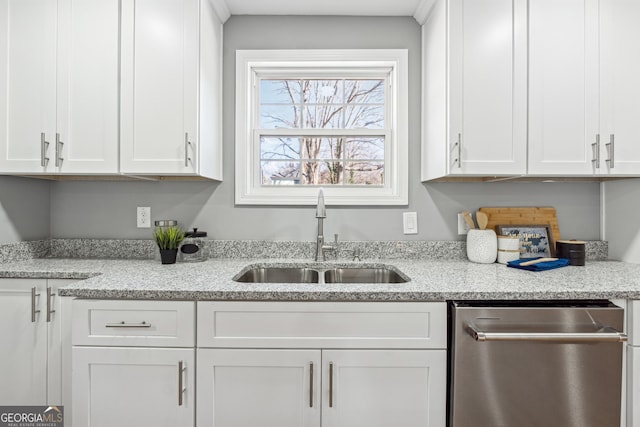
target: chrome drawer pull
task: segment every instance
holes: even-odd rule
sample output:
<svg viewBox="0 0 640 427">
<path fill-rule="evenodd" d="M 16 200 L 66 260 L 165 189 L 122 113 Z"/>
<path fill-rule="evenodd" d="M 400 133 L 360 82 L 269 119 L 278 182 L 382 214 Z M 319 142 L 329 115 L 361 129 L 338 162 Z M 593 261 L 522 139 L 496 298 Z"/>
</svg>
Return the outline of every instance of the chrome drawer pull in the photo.
<svg viewBox="0 0 640 427">
<path fill-rule="evenodd" d="M 333 407 L 333 363 L 329 363 L 329 408 Z"/>
<path fill-rule="evenodd" d="M 52 299 L 55 295 L 56 294 L 52 292 L 52 288 L 51 287 L 47 287 L 47 313 L 46 320 L 47 322 L 51 322 L 51 317 L 52 313 L 55 313 L 55 310 L 52 309 Z"/>
<path fill-rule="evenodd" d="M 149 328 L 153 325 L 144 321 L 139 323 L 127 323 L 124 321 L 121 322 L 117 323 L 111 323 L 105 324 L 105 327 L 110 328 Z"/>
<path fill-rule="evenodd" d="M 555 333 L 529 332 L 487 332 L 479 330 L 474 324 L 468 324 L 467 329 L 468 333 L 477 341 L 540 341 L 563 342 L 623 342 L 627 341 L 627 335 L 608 327 L 601 328 L 607 332 L 590 332 L 584 333 L 562 332 Z"/>
<path fill-rule="evenodd" d="M 313 375 L 314 367 L 313 362 L 310 362 L 309 373 L 309 380 L 310 384 L 309 389 L 309 407 L 312 408 L 313 406 Z"/>
<path fill-rule="evenodd" d="M 608 148 L 607 149 L 609 158 L 606 161 L 610 168 L 614 168 L 615 166 L 614 151 L 614 144 L 615 142 L 614 137 L 615 139 L 614 134 L 610 134 L 610 142 L 604 145 Z"/>
<path fill-rule="evenodd" d="M 65 143 L 61 141 L 59 133 L 56 133 L 56 140 L 55 155 L 56 157 L 55 162 L 55 166 L 57 167 L 61 167 L 62 165 L 62 161 L 65 159 L 61 157 L 62 150 Z"/>
<path fill-rule="evenodd" d="M 596 142 L 595 142 L 591 144 L 592 150 L 592 157 L 593 155 L 592 163 L 595 167 L 595 169 L 599 169 L 600 165 L 600 134 L 596 134 Z"/>
<path fill-rule="evenodd" d="M 46 155 L 46 151 L 47 151 L 49 146 L 49 142 L 47 140 L 46 142 L 46 137 L 44 132 L 42 132 L 41 135 L 41 165 L 42 167 L 46 167 L 48 163 L 49 159 Z"/>
<path fill-rule="evenodd" d="M 188 167 L 191 160 L 191 159 L 189 156 L 189 147 L 191 146 L 191 142 L 189 140 L 188 133 L 185 133 L 185 167 Z"/>
<path fill-rule="evenodd" d="M 36 321 L 36 313 L 40 313 L 40 310 L 36 310 L 36 297 L 38 297 L 41 295 L 38 293 L 36 293 L 36 287 L 32 287 L 31 290 L 31 321 L 32 323 Z"/>
<path fill-rule="evenodd" d="M 453 149 L 457 149 L 457 155 L 458 156 L 453 159 L 452 166 L 456 166 L 456 162 L 458 167 L 461 168 L 461 157 L 462 153 L 461 142 L 461 133 L 458 133 L 457 137 L 457 141 L 453 144 Z"/>
<path fill-rule="evenodd" d="M 186 369 L 186 368 L 183 361 L 180 361 L 178 365 L 178 376 L 179 374 L 178 383 L 178 405 L 181 406 L 183 405 L 183 395 L 186 390 L 186 389 L 183 384 L 183 376 Z"/>
</svg>

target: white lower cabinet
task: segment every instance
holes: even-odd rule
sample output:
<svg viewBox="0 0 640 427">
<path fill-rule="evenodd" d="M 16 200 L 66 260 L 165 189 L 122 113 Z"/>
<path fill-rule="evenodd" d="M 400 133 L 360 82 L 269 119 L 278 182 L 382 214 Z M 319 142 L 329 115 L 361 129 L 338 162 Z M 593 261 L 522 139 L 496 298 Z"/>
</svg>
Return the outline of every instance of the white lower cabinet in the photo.
<svg viewBox="0 0 640 427">
<path fill-rule="evenodd" d="M 197 395 L 197 427 L 244 427 L 248 426 L 335 427 L 366 426 L 441 427 L 446 423 L 446 307 L 444 303 L 341 303 L 307 302 L 198 302 Z"/>
<path fill-rule="evenodd" d="M 446 388 L 446 350 L 322 350 L 323 361 L 322 422 L 323 427 L 345 427 L 361 425 L 371 427 L 401 426 L 408 427 L 445 426 Z"/>
<path fill-rule="evenodd" d="M 35 279 L 0 279 L 0 338 L 3 350 L 0 354 L 0 375 L 2 386 L 0 390 L 0 405 L 57 405 L 66 404 L 62 398 L 63 379 L 62 370 L 63 336 L 64 330 L 61 324 L 61 310 L 57 290 L 58 286 L 73 282 L 73 280 Z"/>
<path fill-rule="evenodd" d="M 32 289 L 41 296 L 42 290 L 46 285 L 46 280 L 12 280 L 3 280 L 0 290 L 0 334 L 3 348 L 12 350 L 2 352 L 0 370 L 2 374 L 3 383 L 12 385 L 8 387 L 0 387 L 0 400 L 3 405 L 14 405 L 45 404 L 47 395 L 47 324 L 41 321 L 41 313 L 35 313 L 40 298 L 32 294 Z"/>
<path fill-rule="evenodd" d="M 198 411 L 197 422 L 198 427 L 208 426 L 225 427 L 238 426 L 320 427 L 320 392 L 321 351 L 316 350 L 268 349 L 198 349 L 197 360 L 198 367 L 197 400 Z"/>
<path fill-rule="evenodd" d="M 78 427 L 140 427 L 144 426 L 165 427 L 193 427 L 195 423 L 195 303 L 186 301 L 141 301 L 87 300 L 77 299 L 72 302 L 73 317 L 72 334 L 72 425 Z"/>
<path fill-rule="evenodd" d="M 395 425 L 406 427 L 444 426 L 444 416 L 446 381 L 446 350 L 309 350 L 287 349 L 198 349 L 197 425 L 216 427 L 272 426 L 285 427 L 347 427 L 351 426 L 384 427 Z"/>
<path fill-rule="evenodd" d="M 148 426 L 183 427 L 194 426 L 194 383 L 195 366 L 193 349 L 78 347 L 73 349 L 73 425 L 78 426 L 105 427 L 135 427 Z"/>
<path fill-rule="evenodd" d="M 361 426 L 444 427 L 446 420 L 446 303 L 224 302 L 197 302 L 181 301 L 137 301 L 77 299 L 72 301 L 72 425 L 78 427 L 137 427 L 142 426 L 197 427 L 344 427 Z"/>
</svg>

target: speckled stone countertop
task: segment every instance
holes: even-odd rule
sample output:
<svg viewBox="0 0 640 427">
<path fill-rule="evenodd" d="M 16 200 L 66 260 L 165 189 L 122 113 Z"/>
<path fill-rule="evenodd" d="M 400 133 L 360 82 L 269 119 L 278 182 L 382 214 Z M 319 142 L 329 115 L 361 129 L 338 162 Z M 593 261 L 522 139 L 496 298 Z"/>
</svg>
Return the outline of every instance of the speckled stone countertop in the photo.
<svg viewBox="0 0 640 427">
<path fill-rule="evenodd" d="M 314 263 L 307 260 L 212 259 L 201 263 L 180 263 L 172 265 L 162 265 L 155 260 L 34 259 L 0 264 L 0 277 L 27 278 L 59 278 L 86 279 L 59 289 L 59 295 L 89 298 L 205 300 L 358 301 L 441 301 L 453 299 L 582 299 L 602 298 L 640 299 L 640 265 L 609 261 L 590 261 L 583 267 L 567 267 L 541 272 L 524 271 L 497 264 L 475 264 L 467 261 L 419 260 L 383 260 L 379 261 Z M 232 278 L 251 266 L 302 266 L 321 269 L 336 267 L 373 267 L 382 265 L 389 266 L 398 270 L 410 280 L 406 283 L 394 284 L 287 284 L 244 283 L 235 282 Z"/>
</svg>

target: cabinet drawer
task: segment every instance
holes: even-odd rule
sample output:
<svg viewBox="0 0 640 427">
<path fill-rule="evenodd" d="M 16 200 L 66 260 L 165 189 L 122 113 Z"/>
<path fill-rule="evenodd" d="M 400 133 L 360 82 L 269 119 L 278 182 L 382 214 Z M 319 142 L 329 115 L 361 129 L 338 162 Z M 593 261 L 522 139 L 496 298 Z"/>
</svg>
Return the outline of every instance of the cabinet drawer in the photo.
<svg viewBox="0 0 640 427">
<path fill-rule="evenodd" d="M 198 347 L 311 348 L 446 348 L 446 303 L 373 303 L 295 302 L 198 302 Z"/>
<path fill-rule="evenodd" d="M 195 345 L 194 315 L 195 303 L 186 301 L 134 301 L 112 300 L 89 300 L 77 299 L 72 302 L 73 331 L 72 340 L 73 345 L 112 346 L 183 347 L 191 347 Z"/>
</svg>

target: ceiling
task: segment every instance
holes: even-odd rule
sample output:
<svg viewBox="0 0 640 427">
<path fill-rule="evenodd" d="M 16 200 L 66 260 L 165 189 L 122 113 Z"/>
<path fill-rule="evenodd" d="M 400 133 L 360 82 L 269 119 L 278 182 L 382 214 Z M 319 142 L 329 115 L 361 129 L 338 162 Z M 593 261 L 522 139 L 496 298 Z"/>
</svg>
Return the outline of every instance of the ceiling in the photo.
<svg viewBox="0 0 640 427">
<path fill-rule="evenodd" d="M 371 16 L 413 16 L 419 21 L 419 17 L 426 16 L 426 11 L 434 0 L 214 0 L 216 8 L 225 21 L 231 15 L 342 15 Z"/>
</svg>

